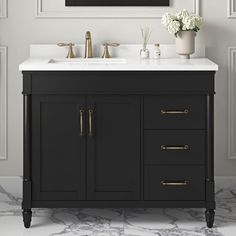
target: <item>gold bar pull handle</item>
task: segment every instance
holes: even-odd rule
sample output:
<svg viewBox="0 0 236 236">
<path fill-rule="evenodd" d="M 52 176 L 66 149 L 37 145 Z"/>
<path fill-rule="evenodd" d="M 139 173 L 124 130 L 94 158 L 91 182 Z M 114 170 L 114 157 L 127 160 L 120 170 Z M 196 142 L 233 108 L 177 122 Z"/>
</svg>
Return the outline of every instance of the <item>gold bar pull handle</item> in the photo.
<svg viewBox="0 0 236 236">
<path fill-rule="evenodd" d="M 189 182 L 185 180 L 183 181 L 161 181 L 161 185 L 164 186 L 186 186 L 190 183 Z"/>
<path fill-rule="evenodd" d="M 182 115 L 180 114 L 187 115 L 189 114 L 189 109 L 179 110 L 167 110 L 161 109 L 161 115 L 180 115 L 178 114 Z"/>
<path fill-rule="evenodd" d="M 81 137 L 84 136 L 84 110 L 80 110 L 80 135 Z"/>
<path fill-rule="evenodd" d="M 171 146 L 165 145 L 161 145 L 161 150 L 189 150 L 190 149 L 189 145 L 181 145 Z"/>
<path fill-rule="evenodd" d="M 91 138 L 93 135 L 93 110 L 90 109 L 88 112 L 89 120 L 89 127 L 88 134 Z"/>
</svg>

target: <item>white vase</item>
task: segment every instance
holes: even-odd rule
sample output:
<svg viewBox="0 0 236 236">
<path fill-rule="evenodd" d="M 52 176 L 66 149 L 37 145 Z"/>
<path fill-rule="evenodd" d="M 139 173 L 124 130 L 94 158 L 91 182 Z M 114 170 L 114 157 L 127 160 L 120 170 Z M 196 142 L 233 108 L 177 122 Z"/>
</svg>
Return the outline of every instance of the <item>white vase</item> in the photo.
<svg viewBox="0 0 236 236">
<path fill-rule="evenodd" d="M 180 58 L 186 59 L 190 59 L 190 55 L 194 53 L 195 51 L 195 39 L 196 33 L 193 31 L 180 31 L 177 36 L 176 41 L 176 51 L 180 56 Z"/>
</svg>

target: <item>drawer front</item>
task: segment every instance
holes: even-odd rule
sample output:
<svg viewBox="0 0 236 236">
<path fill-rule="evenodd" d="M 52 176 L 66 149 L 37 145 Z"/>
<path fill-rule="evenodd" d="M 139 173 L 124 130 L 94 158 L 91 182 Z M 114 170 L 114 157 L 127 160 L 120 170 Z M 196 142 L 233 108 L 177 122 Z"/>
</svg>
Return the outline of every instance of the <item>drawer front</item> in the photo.
<svg viewBox="0 0 236 236">
<path fill-rule="evenodd" d="M 145 187 L 144 200 L 159 200 L 163 201 L 174 200 L 178 201 L 179 200 L 184 201 L 205 200 L 205 176 L 204 167 L 194 167 L 190 166 L 172 167 L 164 166 L 160 167 L 152 166 L 145 166 Z"/>
<path fill-rule="evenodd" d="M 176 95 L 170 96 L 164 95 L 162 96 L 155 96 L 145 97 L 144 104 L 144 112 L 145 110 L 144 119 L 144 123 L 145 129 L 205 129 L 205 117 L 206 119 L 205 110 L 206 110 L 205 105 L 205 97 L 197 95 Z"/>
<path fill-rule="evenodd" d="M 214 92 L 214 79 L 215 71 L 36 71 L 32 72 L 23 72 L 24 76 L 23 85 L 23 94 L 67 94 L 71 93 L 76 94 L 78 93 L 83 94 L 95 93 L 118 94 L 124 93 L 131 94 L 138 94 L 157 93 L 165 91 L 182 92 L 182 91 L 212 93 Z"/>
<path fill-rule="evenodd" d="M 186 164 L 190 165 L 194 164 L 203 165 L 205 161 L 205 131 L 201 130 L 165 130 L 166 131 L 158 130 L 146 130 L 144 140 L 144 154 L 145 164 L 150 164 L 179 165 Z"/>
</svg>

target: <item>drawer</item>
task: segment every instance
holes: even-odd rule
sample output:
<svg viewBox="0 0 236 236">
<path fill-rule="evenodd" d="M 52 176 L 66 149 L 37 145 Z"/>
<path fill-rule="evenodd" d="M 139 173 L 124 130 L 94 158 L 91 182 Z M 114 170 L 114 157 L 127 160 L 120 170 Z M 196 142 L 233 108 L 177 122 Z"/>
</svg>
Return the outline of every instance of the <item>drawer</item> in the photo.
<svg viewBox="0 0 236 236">
<path fill-rule="evenodd" d="M 194 164 L 203 165 L 205 162 L 205 130 L 164 130 L 146 130 L 144 134 L 144 154 L 145 164 L 156 164 L 179 165 L 186 164 L 190 165 Z"/>
<path fill-rule="evenodd" d="M 101 94 L 120 94 L 124 93 L 129 94 L 135 94 L 158 93 L 165 91 L 171 91 L 176 92 L 187 91 L 191 93 L 193 91 L 197 92 L 212 93 L 214 92 L 214 79 L 215 71 L 40 71 L 28 72 L 24 71 L 23 88 L 24 95 L 25 93 L 33 94 L 79 94 Z"/>
<path fill-rule="evenodd" d="M 145 183 L 144 189 L 145 187 L 144 200 L 157 200 L 166 201 L 170 200 L 192 201 L 196 200 L 197 201 L 205 200 L 205 176 L 204 167 L 199 167 L 185 166 L 177 167 L 165 166 L 161 167 L 151 166 L 145 166 Z"/>
<path fill-rule="evenodd" d="M 205 100 L 205 96 L 193 95 L 173 95 L 167 96 L 166 94 L 162 96 L 153 96 L 145 97 L 144 102 L 144 128 L 147 129 L 205 129 L 206 109 Z"/>
</svg>

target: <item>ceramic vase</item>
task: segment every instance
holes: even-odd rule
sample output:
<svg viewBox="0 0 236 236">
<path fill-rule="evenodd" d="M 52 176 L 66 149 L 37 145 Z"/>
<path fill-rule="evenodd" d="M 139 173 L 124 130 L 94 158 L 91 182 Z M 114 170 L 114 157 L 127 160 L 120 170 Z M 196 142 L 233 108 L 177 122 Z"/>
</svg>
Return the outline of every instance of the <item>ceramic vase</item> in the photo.
<svg viewBox="0 0 236 236">
<path fill-rule="evenodd" d="M 193 31 L 180 31 L 177 36 L 176 41 L 176 51 L 180 56 L 180 58 L 185 59 L 190 59 L 190 55 L 194 53 L 195 51 L 195 39 L 196 33 Z"/>
</svg>

